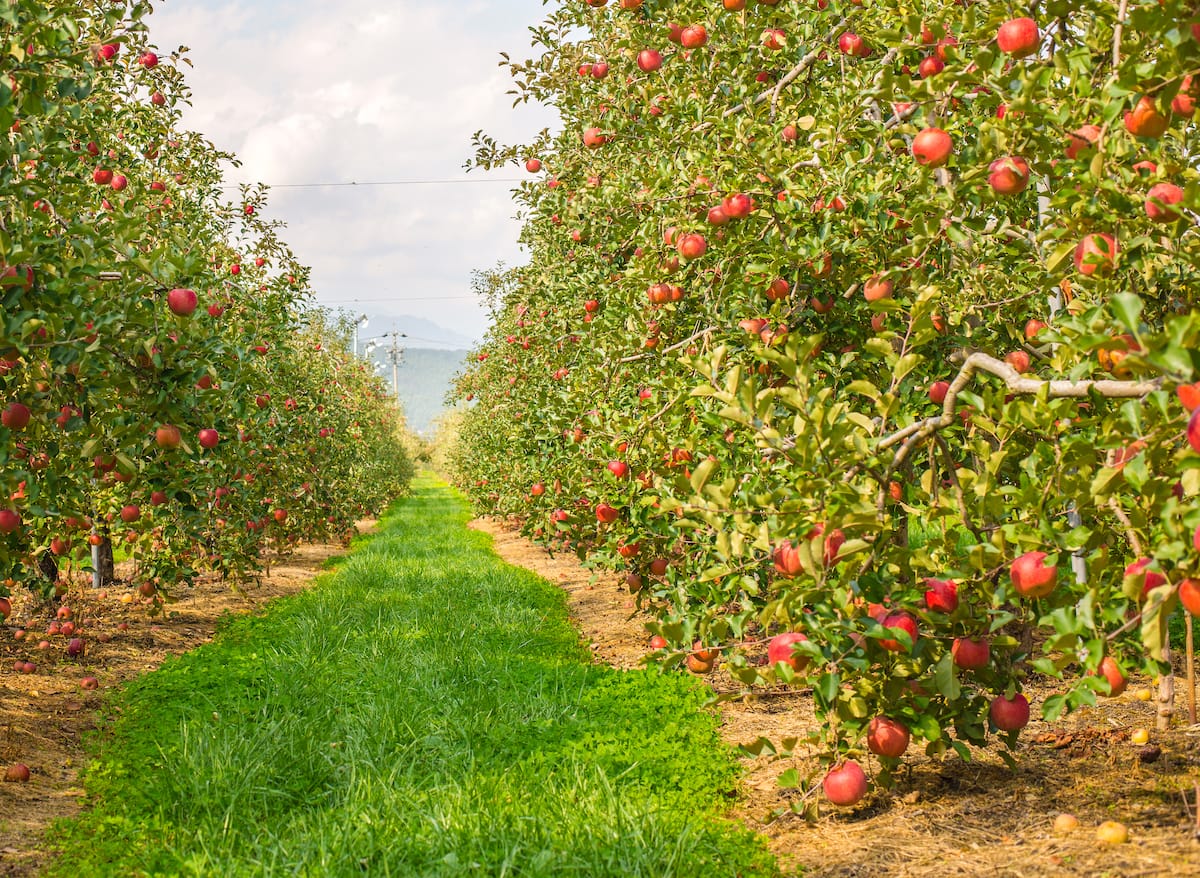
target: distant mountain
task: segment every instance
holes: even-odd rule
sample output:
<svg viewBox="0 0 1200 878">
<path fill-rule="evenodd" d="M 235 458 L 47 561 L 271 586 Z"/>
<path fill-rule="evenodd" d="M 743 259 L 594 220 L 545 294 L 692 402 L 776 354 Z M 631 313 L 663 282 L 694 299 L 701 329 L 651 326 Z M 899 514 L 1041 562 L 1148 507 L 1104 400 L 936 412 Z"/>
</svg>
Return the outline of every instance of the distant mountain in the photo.
<svg viewBox="0 0 1200 878">
<path fill-rule="evenodd" d="M 425 436 L 432 435 L 434 421 L 445 408 L 444 399 L 451 386 L 452 377 L 463 368 L 467 350 L 441 350 L 408 346 L 405 339 L 400 342 L 405 345 L 403 360 L 398 371 L 398 395 L 411 429 Z M 392 367 L 387 354 L 381 347 L 372 351 L 372 357 L 380 366 L 379 372 L 390 386 L 392 379 Z"/>
</svg>

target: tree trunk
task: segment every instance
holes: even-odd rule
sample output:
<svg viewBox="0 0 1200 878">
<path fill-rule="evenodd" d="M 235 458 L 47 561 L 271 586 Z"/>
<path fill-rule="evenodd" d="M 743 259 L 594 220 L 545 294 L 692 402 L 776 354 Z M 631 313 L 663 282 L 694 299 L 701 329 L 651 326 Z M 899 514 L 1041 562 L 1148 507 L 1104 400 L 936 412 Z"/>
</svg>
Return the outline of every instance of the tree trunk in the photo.
<svg viewBox="0 0 1200 878">
<path fill-rule="evenodd" d="M 106 587 L 112 585 L 115 581 L 115 567 L 111 540 L 106 535 L 100 544 L 94 547 L 93 559 L 97 576 L 95 583 L 98 587 Z"/>
</svg>

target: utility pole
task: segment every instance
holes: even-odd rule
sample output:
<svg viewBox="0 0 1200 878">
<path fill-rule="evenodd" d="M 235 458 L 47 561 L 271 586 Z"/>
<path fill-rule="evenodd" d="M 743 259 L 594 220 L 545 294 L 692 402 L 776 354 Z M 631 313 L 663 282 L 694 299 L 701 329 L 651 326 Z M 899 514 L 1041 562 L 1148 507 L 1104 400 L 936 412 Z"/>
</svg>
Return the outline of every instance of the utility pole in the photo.
<svg viewBox="0 0 1200 878">
<path fill-rule="evenodd" d="M 359 345 L 360 329 L 365 328 L 369 321 L 367 315 L 363 314 L 355 319 L 354 330 L 354 356 L 356 359 L 359 355 Z"/>
<path fill-rule="evenodd" d="M 391 346 L 388 352 L 389 359 L 392 365 L 393 379 L 393 395 L 398 401 L 398 371 L 399 367 L 403 362 L 404 348 L 399 345 L 399 338 L 406 338 L 406 334 L 393 331 L 392 333 L 388 333 L 385 337 L 390 336 L 392 340 Z"/>
</svg>

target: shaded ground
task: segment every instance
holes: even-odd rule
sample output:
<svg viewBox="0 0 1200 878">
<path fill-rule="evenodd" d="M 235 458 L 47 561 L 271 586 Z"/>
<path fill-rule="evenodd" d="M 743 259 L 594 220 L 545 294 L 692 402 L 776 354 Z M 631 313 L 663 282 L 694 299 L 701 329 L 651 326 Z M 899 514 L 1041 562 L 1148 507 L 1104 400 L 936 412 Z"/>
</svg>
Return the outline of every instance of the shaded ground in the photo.
<svg viewBox="0 0 1200 878">
<path fill-rule="evenodd" d="M 155 668 L 168 656 L 182 653 L 211 640 L 219 620 L 226 614 L 255 612 L 266 602 L 308 587 L 326 559 L 346 551 L 339 545 L 304 545 L 272 569 L 268 577 L 237 590 L 213 577 L 200 579 L 193 589 L 181 589 L 162 617 L 150 617 L 133 589 L 120 586 L 98 593 L 83 582 L 74 583 L 62 603 L 69 606 L 87 644 L 84 656 L 74 660 L 66 654 L 67 637 L 44 634 L 55 611 L 23 594 L 14 596 L 13 614 L 0 629 L 0 770 L 17 761 L 31 768 L 29 783 L 0 783 L 0 876 L 37 875 L 47 854 L 41 847 L 43 834 L 52 821 L 78 812 L 83 791 L 78 782 L 83 736 L 94 727 L 95 713 L 104 691 Z M 14 661 L 34 661 L 38 670 L 28 675 L 13 671 Z M 84 691 L 78 682 L 89 675 L 99 679 L 99 691 Z M 27 639 L 17 642 L 14 633 L 26 627 Z M 42 639 L 52 644 L 48 650 L 37 648 Z M 372 522 L 361 522 L 358 529 L 371 528 Z"/>
<path fill-rule="evenodd" d="M 743 787 L 746 798 L 738 813 L 750 826 L 766 835 L 783 866 L 824 878 L 959 876 L 1200 876 L 1200 849 L 1193 803 L 1200 790 L 1200 727 L 1186 728 L 1182 692 L 1175 726 L 1165 734 L 1156 733 L 1153 702 L 1138 701 L 1135 693 L 1150 681 L 1133 680 L 1126 694 L 1052 724 L 1033 722 L 1023 734 L 1017 771 L 1010 770 L 991 752 L 981 752 L 973 764 L 954 757 L 935 761 L 921 755 L 909 758 L 911 773 L 893 793 L 878 794 L 850 812 L 828 809 L 814 826 L 788 811 L 788 792 L 779 788 L 776 778 L 790 767 L 807 775 L 817 764 L 800 753 L 788 759 L 748 758 Z M 645 615 L 637 614 L 632 597 L 614 574 L 596 574 L 580 567 L 572 555 L 551 556 L 498 520 L 480 519 L 471 526 L 491 534 L 503 559 L 536 571 L 568 592 L 572 615 L 599 662 L 632 668 L 648 652 Z M 721 706 L 723 736 L 734 745 L 806 734 L 815 723 L 808 694 L 778 690 Z M 1126 823 L 1132 840 L 1126 845 L 1104 846 L 1095 841 L 1095 828 L 1106 819 Z M 1056 836 L 1051 829 L 1056 815 L 1066 812 L 1078 817 L 1079 829 L 1067 836 Z M 1133 746 L 1129 737 L 1134 729 L 1150 729 L 1150 747 Z M 720 672 L 709 679 L 719 691 L 733 690 L 739 685 Z"/>
</svg>

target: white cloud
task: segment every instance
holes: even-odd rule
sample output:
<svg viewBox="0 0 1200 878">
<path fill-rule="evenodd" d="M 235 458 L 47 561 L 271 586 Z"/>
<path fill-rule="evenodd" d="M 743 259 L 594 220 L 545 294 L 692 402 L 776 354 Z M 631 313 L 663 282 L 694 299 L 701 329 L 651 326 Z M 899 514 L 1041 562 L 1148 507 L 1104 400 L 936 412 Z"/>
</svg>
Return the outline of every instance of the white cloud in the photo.
<svg viewBox="0 0 1200 878">
<path fill-rule="evenodd" d="M 244 161 L 230 180 L 275 183 L 458 179 L 471 152 L 470 135 L 481 128 L 502 141 L 529 139 L 554 119 L 545 108 L 511 108 L 507 79 L 497 64 L 501 50 L 521 58 L 529 49 L 528 27 L 541 21 L 545 10 L 540 0 L 432 4 L 401 0 L 381 11 L 378 1 L 256 0 L 215 4 L 210 0 L 168 0 L 151 19 L 151 38 L 164 50 L 185 44 L 195 66 L 186 73 L 194 98 L 184 122 Z M 284 237 L 312 269 L 319 301 L 421 297 L 421 301 L 349 303 L 345 307 L 379 315 L 372 325 L 386 330 L 387 314 L 414 314 L 478 336 L 486 326 L 486 311 L 467 299 L 471 269 L 520 260 L 513 206 L 504 183 L 274 190 L 266 215 L 289 223 Z M 516 167 L 494 176 L 518 177 Z"/>
</svg>

